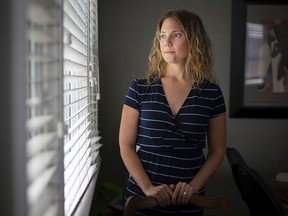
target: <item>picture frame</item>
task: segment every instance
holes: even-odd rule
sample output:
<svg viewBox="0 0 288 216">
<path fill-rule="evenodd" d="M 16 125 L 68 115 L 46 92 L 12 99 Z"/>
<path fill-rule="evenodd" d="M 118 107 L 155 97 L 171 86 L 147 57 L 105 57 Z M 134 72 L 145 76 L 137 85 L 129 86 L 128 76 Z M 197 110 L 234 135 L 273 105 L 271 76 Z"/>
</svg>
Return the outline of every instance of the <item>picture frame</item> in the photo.
<svg viewBox="0 0 288 216">
<path fill-rule="evenodd" d="M 288 92 L 287 88 L 288 82 L 288 53 L 283 52 L 288 44 L 288 1 L 284 0 L 256 1 L 258 0 L 232 0 L 231 54 L 230 89 L 229 118 L 288 118 Z M 279 28 L 285 32 L 279 36 Z"/>
</svg>

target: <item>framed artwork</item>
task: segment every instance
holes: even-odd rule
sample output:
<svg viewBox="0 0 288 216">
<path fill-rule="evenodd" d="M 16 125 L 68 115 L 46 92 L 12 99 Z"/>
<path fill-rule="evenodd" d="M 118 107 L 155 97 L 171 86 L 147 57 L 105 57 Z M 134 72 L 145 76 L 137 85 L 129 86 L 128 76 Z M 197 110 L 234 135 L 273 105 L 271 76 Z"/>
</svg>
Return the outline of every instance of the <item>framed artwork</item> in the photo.
<svg viewBox="0 0 288 216">
<path fill-rule="evenodd" d="M 232 25 L 231 58 L 230 92 L 229 117 L 234 118 L 288 118 L 288 0 L 282 0 L 258 1 L 254 0 L 232 0 Z"/>
</svg>

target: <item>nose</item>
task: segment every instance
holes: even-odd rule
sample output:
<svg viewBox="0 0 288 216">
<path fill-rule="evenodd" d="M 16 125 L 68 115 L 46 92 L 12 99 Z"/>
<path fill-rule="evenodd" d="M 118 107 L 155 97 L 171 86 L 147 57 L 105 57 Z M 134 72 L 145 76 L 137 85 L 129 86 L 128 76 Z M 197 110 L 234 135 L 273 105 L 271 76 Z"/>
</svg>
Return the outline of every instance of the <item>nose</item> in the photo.
<svg viewBox="0 0 288 216">
<path fill-rule="evenodd" d="M 164 41 L 164 45 L 167 46 L 171 46 L 172 44 L 172 40 L 171 36 L 167 36 Z"/>
</svg>

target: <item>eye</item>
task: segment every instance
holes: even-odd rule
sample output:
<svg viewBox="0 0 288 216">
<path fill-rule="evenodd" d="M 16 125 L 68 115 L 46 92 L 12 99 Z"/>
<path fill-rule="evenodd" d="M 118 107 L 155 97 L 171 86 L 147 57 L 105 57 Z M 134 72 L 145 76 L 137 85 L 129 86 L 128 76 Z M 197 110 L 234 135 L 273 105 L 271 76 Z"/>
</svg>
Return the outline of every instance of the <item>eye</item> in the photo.
<svg viewBox="0 0 288 216">
<path fill-rule="evenodd" d="M 178 33 L 180 32 L 174 34 L 175 39 L 176 38 L 178 38 L 182 37 L 182 33 Z"/>
<path fill-rule="evenodd" d="M 167 38 L 166 35 L 162 34 L 159 36 L 159 40 L 162 41 L 160 40 L 165 40 Z"/>
</svg>

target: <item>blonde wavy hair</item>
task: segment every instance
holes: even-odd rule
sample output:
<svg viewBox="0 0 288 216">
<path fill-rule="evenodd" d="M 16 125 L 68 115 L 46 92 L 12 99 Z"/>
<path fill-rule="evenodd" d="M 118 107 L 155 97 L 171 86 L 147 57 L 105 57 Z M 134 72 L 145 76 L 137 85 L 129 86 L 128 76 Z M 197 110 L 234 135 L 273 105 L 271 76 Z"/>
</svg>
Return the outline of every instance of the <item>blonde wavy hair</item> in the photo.
<svg viewBox="0 0 288 216">
<path fill-rule="evenodd" d="M 214 60 L 212 51 L 211 42 L 207 34 L 203 24 L 200 18 L 197 14 L 184 10 L 181 9 L 177 10 L 170 11 L 163 15 L 161 19 L 158 22 L 152 48 L 149 57 L 149 67 L 147 72 L 146 77 L 148 84 L 150 84 L 156 79 L 160 79 L 166 66 L 166 63 L 161 54 L 159 37 L 163 22 L 168 18 L 172 17 L 181 25 L 184 31 L 187 40 L 188 46 L 188 55 L 186 60 L 185 69 L 185 73 L 184 75 L 186 79 L 193 79 L 195 84 L 198 86 L 205 80 L 217 83 L 216 77 L 213 71 Z"/>
</svg>

